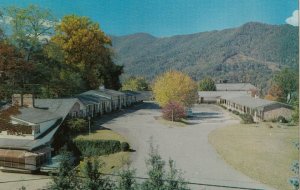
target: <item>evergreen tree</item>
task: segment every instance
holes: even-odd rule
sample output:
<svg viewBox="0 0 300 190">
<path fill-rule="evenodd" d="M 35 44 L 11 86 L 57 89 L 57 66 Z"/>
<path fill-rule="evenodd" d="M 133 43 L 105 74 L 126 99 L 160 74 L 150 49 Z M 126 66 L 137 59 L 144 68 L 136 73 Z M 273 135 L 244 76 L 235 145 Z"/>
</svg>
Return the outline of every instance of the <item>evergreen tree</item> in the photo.
<svg viewBox="0 0 300 190">
<path fill-rule="evenodd" d="M 117 190 L 136 190 L 138 187 L 137 183 L 135 179 L 135 174 L 136 174 L 135 170 L 133 170 L 128 167 L 125 169 L 124 169 L 120 172 L 119 173 L 119 178 L 117 182 Z"/>
<path fill-rule="evenodd" d="M 96 158 L 90 158 L 85 160 L 82 167 L 80 171 L 81 176 L 82 174 L 81 187 L 79 187 L 83 190 L 113 190 L 115 186 L 113 182 L 107 177 L 104 177 L 103 173 L 102 175 L 100 171 L 100 170 L 103 165 L 103 164 L 99 162 Z"/>
<path fill-rule="evenodd" d="M 49 190 L 74 190 L 78 189 L 78 180 L 76 176 L 76 172 L 74 171 L 72 163 L 71 154 L 70 152 L 63 152 L 60 161 L 60 165 L 56 174 L 57 175 L 52 175 L 53 182 L 50 185 Z"/>
</svg>

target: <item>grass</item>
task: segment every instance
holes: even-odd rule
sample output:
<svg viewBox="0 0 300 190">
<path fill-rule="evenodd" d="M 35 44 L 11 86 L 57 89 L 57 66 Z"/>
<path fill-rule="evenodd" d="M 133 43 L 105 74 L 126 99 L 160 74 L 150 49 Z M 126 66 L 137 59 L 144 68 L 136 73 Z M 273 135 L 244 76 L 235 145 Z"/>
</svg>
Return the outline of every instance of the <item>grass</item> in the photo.
<svg viewBox="0 0 300 190">
<path fill-rule="evenodd" d="M 129 156 L 130 158 L 129 152 L 120 152 L 118 153 L 113 154 L 109 155 L 102 156 L 101 155 L 99 159 L 105 163 L 101 171 L 104 173 L 112 173 L 117 171 L 123 167 L 123 166 L 129 162 Z"/>
<path fill-rule="evenodd" d="M 293 160 L 299 160 L 297 150 L 293 143 L 298 141 L 299 128 L 295 126 L 292 127 L 280 126 L 276 123 L 263 123 L 261 124 L 240 124 L 217 129 L 209 134 L 209 142 L 215 147 L 217 151 L 223 158 L 227 162 L 235 168 L 250 177 L 261 182 L 278 189 L 292 189 L 292 187 L 287 180 L 295 174 L 289 170 Z"/>
<path fill-rule="evenodd" d="M 101 156 L 99 158 L 104 164 L 105 165 L 101 168 L 101 172 L 106 173 L 112 173 L 118 171 L 125 164 L 129 162 L 130 157 L 130 153 L 128 152 L 119 152 L 113 154 Z M 94 140 L 96 139 L 105 140 L 117 140 L 121 142 L 127 142 L 125 138 L 119 134 L 111 130 L 105 129 L 100 129 L 102 130 L 97 130 L 93 131 L 90 135 L 88 134 L 79 135 L 75 138 Z"/>
</svg>

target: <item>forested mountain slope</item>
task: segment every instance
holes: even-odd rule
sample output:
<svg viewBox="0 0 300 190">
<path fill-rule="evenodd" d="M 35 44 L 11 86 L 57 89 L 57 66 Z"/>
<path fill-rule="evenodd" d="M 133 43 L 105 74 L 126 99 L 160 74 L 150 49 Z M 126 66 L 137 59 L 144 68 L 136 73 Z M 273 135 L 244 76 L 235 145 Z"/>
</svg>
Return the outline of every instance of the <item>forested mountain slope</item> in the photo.
<svg viewBox="0 0 300 190">
<path fill-rule="evenodd" d="M 115 63 L 124 65 L 126 75 L 144 76 L 146 79 L 151 80 L 157 75 L 167 70 L 173 69 L 180 70 L 189 74 L 196 80 L 198 80 L 205 76 L 210 76 L 217 80 L 226 79 L 232 82 L 250 82 L 260 87 L 265 88 L 268 81 L 276 71 L 285 67 L 291 67 L 296 69 L 298 66 L 298 28 L 288 25 L 270 25 L 252 22 L 244 24 L 240 27 L 218 31 L 203 32 L 194 34 L 159 38 L 143 33 L 139 33 L 131 35 L 118 37 L 112 35 L 113 46 L 115 53 Z"/>
</svg>

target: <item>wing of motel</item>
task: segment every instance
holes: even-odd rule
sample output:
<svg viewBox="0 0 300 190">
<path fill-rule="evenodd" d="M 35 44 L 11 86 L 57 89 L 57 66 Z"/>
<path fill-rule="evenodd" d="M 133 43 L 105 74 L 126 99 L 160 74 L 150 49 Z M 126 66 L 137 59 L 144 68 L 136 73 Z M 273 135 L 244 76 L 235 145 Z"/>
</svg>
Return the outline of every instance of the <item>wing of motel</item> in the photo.
<svg viewBox="0 0 300 190">
<path fill-rule="evenodd" d="M 14 127 L 8 128 L 4 126 L 0 126 L 0 168 L 3 170 L 10 170 L 31 172 L 39 170 L 43 165 L 48 163 L 52 156 L 53 149 L 51 145 L 55 137 L 55 134 L 65 121 L 71 118 L 83 117 L 81 118 L 100 116 L 111 112 L 116 111 L 140 101 L 149 100 L 151 94 L 139 92 L 124 93 L 118 91 L 100 88 L 102 89 L 89 91 L 78 95 L 73 98 L 53 99 L 36 99 L 30 94 L 16 94 L 12 96 L 12 101 L 11 105 L 2 105 L 0 115 L 8 109 L 14 106 L 18 107 L 18 114 L 10 116 L 10 122 Z"/>
<path fill-rule="evenodd" d="M 278 118 L 279 116 L 283 116 L 287 119 L 291 119 L 293 110 L 291 106 L 283 103 L 262 99 L 257 96 L 255 92 L 257 91 L 256 87 L 248 83 L 222 83 L 220 84 L 216 84 L 216 91 L 198 91 L 199 99 L 199 103 L 216 103 L 224 106 L 228 109 L 237 111 L 242 114 L 250 114 L 256 122 L 265 121 L 271 121 Z"/>
</svg>

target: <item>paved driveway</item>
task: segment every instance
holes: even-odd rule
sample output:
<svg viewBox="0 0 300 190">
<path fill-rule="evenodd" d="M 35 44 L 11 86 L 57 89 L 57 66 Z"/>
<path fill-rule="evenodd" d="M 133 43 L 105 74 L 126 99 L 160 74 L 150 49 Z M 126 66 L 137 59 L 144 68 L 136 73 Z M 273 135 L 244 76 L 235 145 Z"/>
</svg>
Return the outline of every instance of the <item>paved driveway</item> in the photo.
<svg viewBox="0 0 300 190">
<path fill-rule="evenodd" d="M 112 119 L 106 118 L 107 120 L 101 125 L 107 128 L 114 130 L 126 137 L 134 150 L 137 150 L 132 155 L 132 166 L 137 169 L 138 176 L 145 176 L 146 172 L 146 168 L 145 161 L 148 155 L 149 149 L 149 141 L 152 137 L 154 145 L 159 145 L 159 152 L 165 160 L 171 158 L 176 161 L 177 167 L 183 170 L 185 178 L 189 181 L 193 182 L 231 186 L 266 189 L 271 189 L 235 170 L 225 162 L 216 152 L 212 146 L 208 141 L 208 134 L 215 129 L 221 127 L 238 122 L 216 105 L 196 105 L 193 109 L 195 116 L 186 127 L 175 127 L 162 121 L 157 119 L 161 114 L 157 105 L 150 101 L 135 108 L 126 111 L 122 114 Z M 194 189 L 229 189 L 226 188 L 190 186 Z"/>
</svg>

